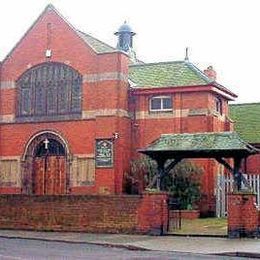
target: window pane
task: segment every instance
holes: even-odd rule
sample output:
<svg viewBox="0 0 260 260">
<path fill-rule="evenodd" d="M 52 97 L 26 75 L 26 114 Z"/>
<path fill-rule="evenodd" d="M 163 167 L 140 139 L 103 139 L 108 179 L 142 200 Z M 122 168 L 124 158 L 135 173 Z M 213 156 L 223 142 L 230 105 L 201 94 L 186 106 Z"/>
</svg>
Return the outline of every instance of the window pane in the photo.
<svg viewBox="0 0 260 260">
<path fill-rule="evenodd" d="M 80 84 L 81 80 L 79 77 L 76 79 L 74 79 L 71 88 L 71 111 L 73 112 L 77 112 L 81 110 L 81 96 L 80 89 L 81 91 Z"/>
<path fill-rule="evenodd" d="M 45 104 L 44 89 L 43 85 L 37 84 L 36 83 L 35 92 L 35 112 L 37 115 L 44 114 L 45 112 Z"/>
<path fill-rule="evenodd" d="M 68 91 L 68 87 L 65 81 L 61 81 L 58 86 L 58 113 L 63 113 L 67 112 L 68 98 L 67 99 Z"/>
<path fill-rule="evenodd" d="M 31 104 L 30 89 L 25 88 L 27 89 L 22 89 L 21 94 L 21 100 L 22 98 L 21 107 L 21 113 L 24 115 L 29 115 L 31 110 Z"/>
<path fill-rule="evenodd" d="M 47 114 L 55 113 L 53 114 L 57 113 L 57 93 L 55 84 L 51 82 L 50 85 L 47 86 L 47 96 L 46 94 L 47 100 Z"/>
<path fill-rule="evenodd" d="M 216 111 L 220 113 L 221 115 L 222 113 L 222 103 L 221 99 L 217 98 L 215 100 L 215 104 L 216 108 L 215 106 Z"/>
<path fill-rule="evenodd" d="M 161 109 L 161 98 L 152 98 L 151 101 L 151 109 L 155 110 L 160 109 Z"/>
<path fill-rule="evenodd" d="M 172 101 L 171 97 L 166 97 L 168 98 L 163 98 L 163 109 L 172 109 Z"/>
</svg>

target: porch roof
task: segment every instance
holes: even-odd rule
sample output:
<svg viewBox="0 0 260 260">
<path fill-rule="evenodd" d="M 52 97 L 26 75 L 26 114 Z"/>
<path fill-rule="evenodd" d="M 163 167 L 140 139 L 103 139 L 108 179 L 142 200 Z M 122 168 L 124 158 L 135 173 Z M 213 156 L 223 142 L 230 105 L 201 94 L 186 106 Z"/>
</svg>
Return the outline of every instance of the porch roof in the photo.
<svg viewBox="0 0 260 260">
<path fill-rule="evenodd" d="M 192 133 L 178 134 L 163 134 L 157 139 L 145 148 L 138 151 L 142 153 L 154 158 L 162 157 L 173 158 L 211 158 L 222 157 L 226 158 L 237 157 L 247 157 L 248 155 L 255 154 L 260 152 L 258 149 L 241 139 L 239 135 L 235 132 L 210 132 L 208 133 L 198 133 L 190 134 Z"/>
</svg>

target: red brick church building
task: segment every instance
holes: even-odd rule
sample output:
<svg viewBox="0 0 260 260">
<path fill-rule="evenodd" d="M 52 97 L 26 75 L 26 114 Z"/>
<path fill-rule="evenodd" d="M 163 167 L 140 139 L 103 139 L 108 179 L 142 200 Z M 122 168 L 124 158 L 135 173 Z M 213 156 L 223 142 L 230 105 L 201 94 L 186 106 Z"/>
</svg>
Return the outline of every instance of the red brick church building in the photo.
<svg viewBox="0 0 260 260">
<path fill-rule="evenodd" d="M 127 24 L 122 25 L 116 34 L 119 42 L 116 49 L 85 33 L 78 31 L 61 16 L 53 6 L 49 5 L 13 49 L 0 64 L 0 175 L 0 193 L 5 194 L 23 193 L 28 194 L 119 194 L 123 192 L 123 174 L 129 169 L 129 161 L 137 156 L 137 149 L 144 147 L 164 133 L 184 133 L 229 131 L 233 129 L 232 122 L 229 117 L 228 102 L 237 96 L 217 82 L 214 70 L 210 67 L 203 72 L 189 62 L 188 57 L 183 61 L 148 63 L 143 63 L 136 58 L 132 47 L 133 43 L 134 33 Z M 203 191 L 211 202 L 214 195 L 214 180 L 219 166 L 212 160 L 200 160 L 204 168 L 203 183 Z"/>
</svg>

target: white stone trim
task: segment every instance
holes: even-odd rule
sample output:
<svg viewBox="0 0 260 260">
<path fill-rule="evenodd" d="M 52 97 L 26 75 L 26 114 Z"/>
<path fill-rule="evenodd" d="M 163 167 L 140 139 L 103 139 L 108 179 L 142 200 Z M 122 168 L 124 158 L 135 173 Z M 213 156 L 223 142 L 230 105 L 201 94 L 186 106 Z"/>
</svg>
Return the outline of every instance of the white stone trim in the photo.
<svg viewBox="0 0 260 260">
<path fill-rule="evenodd" d="M 15 89 L 16 87 L 15 81 L 1 81 L 0 88 L 3 89 Z"/>
<path fill-rule="evenodd" d="M 89 153 L 91 154 L 74 154 L 72 155 L 78 158 L 85 158 L 94 159 L 95 157 L 94 153 Z"/>
<path fill-rule="evenodd" d="M 0 156 L 0 160 L 15 160 L 20 161 L 21 157 L 22 156 Z"/>
<path fill-rule="evenodd" d="M 128 117 L 126 118 L 130 117 L 128 112 L 126 110 L 122 109 L 98 109 L 96 110 L 86 110 L 82 111 L 82 115 L 81 119 L 94 119 L 97 117 L 105 116 L 109 116 Z M 0 115 L 0 123 L 15 123 L 15 114 L 8 114 L 6 115 Z M 65 121 L 69 121 L 74 120 L 72 119 L 70 120 L 63 120 Z M 34 123 L 38 121 L 36 120 L 37 121 L 33 121 L 30 123 Z M 64 121 L 62 120 L 56 120 L 59 121 Z M 80 120 L 79 118 L 78 120 Z"/>
<path fill-rule="evenodd" d="M 205 108 L 201 108 L 199 109 L 189 109 L 188 115 L 191 116 L 206 116 L 210 114 L 210 113 L 209 109 Z"/>
<path fill-rule="evenodd" d="M 97 117 L 104 116 L 114 116 L 125 117 L 129 117 L 129 115 L 127 111 L 122 109 L 99 109 L 97 110 L 88 110 L 82 111 L 82 119 L 93 119 Z"/>
<path fill-rule="evenodd" d="M 15 122 L 15 114 L 9 114 L 5 115 L 0 115 L 0 123 L 11 123 Z"/>
<path fill-rule="evenodd" d="M 161 111 L 163 112 L 156 112 L 142 111 L 136 112 L 135 118 L 138 120 L 139 119 L 164 119 L 184 117 L 188 116 L 189 109 L 185 109 L 181 110 L 177 109 L 179 110 L 175 110 L 167 112 Z"/>
<path fill-rule="evenodd" d="M 102 81 L 114 80 L 118 80 L 126 82 L 128 82 L 128 75 L 124 73 L 120 72 L 104 72 L 106 73 L 87 74 L 83 75 L 83 83 L 87 82 L 88 83 L 92 83 Z M 0 88 L 3 89 L 14 89 L 16 88 L 16 84 L 15 81 L 1 81 Z"/>
<path fill-rule="evenodd" d="M 123 81 L 128 82 L 128 76 L 126 74 L 119 72 L 108 72 L 104 73 L 92 74 L 87 74 L 83 75 L 83 83 L 87 82 L 88 83 L 92 83 L 102 81 L 115 80 L 119 80 Z"/>
</svg>

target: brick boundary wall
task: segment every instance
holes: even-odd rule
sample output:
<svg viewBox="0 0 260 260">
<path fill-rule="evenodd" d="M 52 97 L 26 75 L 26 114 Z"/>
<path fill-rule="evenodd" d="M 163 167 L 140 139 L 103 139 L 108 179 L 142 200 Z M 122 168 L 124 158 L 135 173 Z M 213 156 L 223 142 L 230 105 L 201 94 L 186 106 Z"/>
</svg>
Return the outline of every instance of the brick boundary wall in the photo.
<svg viewBox="0 0 260 260">
<path fill-rule="evenodd" d="M 167 193 L 157 193 L 151 194 L 147 193 L 142 195 L 109 195 L 105 196 L 93 195 L 74 195 L 52 196 L 5 195 L 0 195 L 0 229 L 32 230 L 45 231 L 73 231 L 84 232 L 107 233 L 132 233 L 160 235 L 166 232 L 168 216 L 167 211 Z"/>
<path fill-rule="evenodd" d="M 180 217 L 182 219 L 192 220 L 197 219 L 200 217 L 200 211 L 198 210 L 170 210 L 169 213 L 169 218 L 172 219 L 178 218 Z"/>
<path fill-rule="evenodd" d="M 256 237 L 260 238 L 260 212 L 258 208 L 257 210 L 256 203 L 256 194 L 245 193 L 239 192 L 241 193 L 236 193 L 228 194 L 228 236 L 229 238 L 252 237 Z"/>
</svg>

